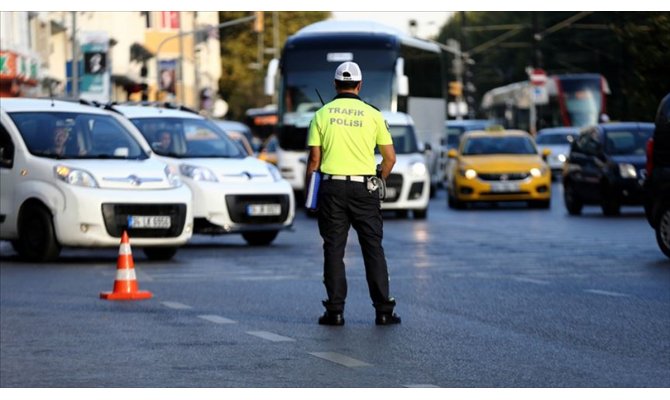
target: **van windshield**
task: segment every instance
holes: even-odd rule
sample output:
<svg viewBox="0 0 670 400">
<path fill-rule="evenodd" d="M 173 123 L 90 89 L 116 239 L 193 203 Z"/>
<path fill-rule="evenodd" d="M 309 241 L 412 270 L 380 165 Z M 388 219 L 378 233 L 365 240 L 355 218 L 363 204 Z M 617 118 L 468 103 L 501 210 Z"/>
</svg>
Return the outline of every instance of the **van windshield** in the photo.
<svg viewBox="0 0 670 400">
<path fill-rule="evenodd" d="M 96 114 L 59 112 L 14 112 L 8 114 L 18 129 L 30 153 L 36 156 L 63 159 L 85 159 L 98 158 L 105 159 L 109 158 L 120 159 L 147 159 L 148 155 L 128 130 L 112 116 Z"/>
<path fill-rule="evenodd" d="M 134 118 L 130 121 L 135 125 L 150 144 L 151 148 L 159 155 L 178 158 L 242 158 L 246 157 L 241 148 L 222 130 L 216 124 L 204 119 L 161 117 L 163 118 Z"/>
</svg>

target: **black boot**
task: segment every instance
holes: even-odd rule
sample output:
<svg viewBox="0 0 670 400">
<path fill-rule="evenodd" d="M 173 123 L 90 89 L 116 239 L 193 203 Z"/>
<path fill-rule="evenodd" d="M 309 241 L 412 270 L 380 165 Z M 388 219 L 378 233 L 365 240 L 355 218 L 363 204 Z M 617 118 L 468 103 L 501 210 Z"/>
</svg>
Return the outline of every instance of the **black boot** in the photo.
<svg viewBox="0 0 670 400">
<path fill-rule="evenodd" d="M 389 313 L 378 313 L 377 312 L 375 321 L 376 325 L 385 325 L 400 324 L 401 322 L 401 318 L 396 314 L 391 312 Z"/>
<path fill-rule="evenodd" d="M 344 325 L 345 321 L 343 317 L 343 313 L 339 312 L 334 312 L 326 311 L 323 316 L 319 317 L 318 323 L 321 325 L 340 326 Z"/>
</svg>

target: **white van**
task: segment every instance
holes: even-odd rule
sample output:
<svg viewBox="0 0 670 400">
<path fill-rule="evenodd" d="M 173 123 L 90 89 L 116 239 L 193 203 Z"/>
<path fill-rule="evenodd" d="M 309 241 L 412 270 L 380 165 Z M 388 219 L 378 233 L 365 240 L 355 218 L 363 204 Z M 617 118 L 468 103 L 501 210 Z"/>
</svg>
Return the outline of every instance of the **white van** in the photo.
<svg viewBox="0 0 670 400">
<path fill-rule="evenodd" d="M 395 210 L 400 215 L 405 215 L 411 210 L 415 219 L 425 219 L 427 215 L 430 193 L 430 186 L 431 180 L 429 170 L 426 164 L 426 156 L 421 152 L 416 134 L 412 117 L 404 113 L 383 111 L 383 116 L 388 124 L 396 154 L 396 163 L 386 181 L 387 189 L 387 195 L 381 206 L 382 210 Z M 381 156 L 377 155 L 377 161 L 381 163 Z"/>
<path fill-rule="evenodd" d="M 247 155 L 212 121 L 187 109 L 175 109 L 171 104 L 153 105 L 116 105 L 112 108 L 127 117 L 138 129 L 150 144 L 156 154 L 179 171 L 183 180 L 190 188 L 193 194 L 194 234 L 240 234 L 249 245 L 268 245 L 272 243 L 280 231 L 291 227 L 295 214 L 295 203 L 293 191 L 289 183 L 283 179 L 275 166 Z"/>
<path fill-rule="evenodd" d="M 133 245 L 141 247 L 149 259 L 169 259 L 192 235 L 191 193 L 171 167 L 152 156 L 148 145 L 134 127 L 122 118 L 104 110 L 74 102 L 19 98 L 2 98 L 0 104 L 0 239 L 9 240 L 20 256 L 37 262 L 57 259 L 62 246 L 83 247 L 113 247 L 119 245 L 123 230 L 127 231 Z"/>
</svg>

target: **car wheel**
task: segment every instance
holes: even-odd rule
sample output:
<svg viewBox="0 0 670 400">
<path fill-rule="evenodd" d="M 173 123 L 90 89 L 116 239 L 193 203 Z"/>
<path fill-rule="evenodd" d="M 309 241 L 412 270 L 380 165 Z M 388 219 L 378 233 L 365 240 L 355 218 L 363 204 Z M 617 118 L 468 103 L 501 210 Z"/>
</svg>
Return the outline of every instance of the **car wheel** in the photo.
<svg viewBox="0 0 670 400">
<path fill-rule="evenodd" d="M 427 208 L 425 209 L 419 209 L 413 210 L 413 215 L 415 219 L 422 219 L 422 220 L 427 218 L 427 214 L 428 210 Z"/>
<path fill-rule="evenodd" d="M 465 208 L 465 207 L 464 203 L 458 200 L 453 196 L 452 195 L 448 195 L 448 204 L 449 208 L 460 210 Z"/>
<path fill-rule="evenodd" d="M 656 238 L 659 246 L 663 253 L 670 259 L 670 206 L 666 206 L 659 215 L 660 215 L 656 230 Z"/>
<path fill-rule="evenodd" d="M 408 217 L 408 210 L 396 210 L 395 213 L 396 217 L 399 218 L 403 218 L 403 219 Z"/>
<path fill-rule="evenodd" d="M 570 215 L 580 215 L 582 211 L 583 205 L 582 201 L 579 199 L 572 186 L 569 182 L 564 182 L 564 200 L 565 206 L 567 210 Z"/>
<path fill-rule="evenodd" d="M 147 258 L 151 260 L 160 261 L 170 260 L 177 253 L 178 247 L 144 247 L 143 251 Z"/>
<path fill-rule="evenodd" d="M 18 234 L 19 238 L 15 247 L 21 257 L 28 260 L 35 261 L 52 261 L 56 259 L 60 253 L 61 247 L 56 238 L 54 230 L 52 217 L 49 211 L 44 207 L 40 205 L 32 205 L 24 208 L 21 212 L 18 229 Z"/>
<path fill-rule="evenodd" d="M 529 201 L 529 205 L 531 208 L 544 209 L 549 209 L 550 207 L 551 201 L 549 200 L 537 200 L 533 201 Z"/>
<path fill-rule="evenodd" d="M 621 206 L 619 201 L 616 197 L 609 195 L 611 196 L 605 196 L 602 202 L 601 206 L 603 214 L 607 216 L 614 216 L 620 214 L 620 208 Z"/>
<path fill-rule="evenodd" d="M 242 233 L 243 237 L 248 244 L 254 246 L 264 246 L 268 245 L 273 242 L 273 240 L 278 236 L 279 231 L 262 231 L 258 232 L 246 232 Z"/>
</svg>

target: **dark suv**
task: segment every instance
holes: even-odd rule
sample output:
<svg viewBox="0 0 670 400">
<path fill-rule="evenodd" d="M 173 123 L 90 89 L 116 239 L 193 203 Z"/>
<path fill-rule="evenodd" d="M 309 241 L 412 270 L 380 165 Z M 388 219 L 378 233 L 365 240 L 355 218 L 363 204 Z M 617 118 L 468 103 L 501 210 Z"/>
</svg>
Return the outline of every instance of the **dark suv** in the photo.
<svg viewBox="0 0 670 400">
<path fill-rule="evenodd" d="M 645 210 L 648 221 L 655 230 L 658 244 L 663 253 L 670 258 L 670 92 L 662 99 L 657 113 L 653 137 L 647 144 L 647 178 L 645 182 L 646 195 Z"/>
<path fill-rule="evenodd" d="M 564 199 L 566 208 L 571 215 L 580 215 L 584 204 L 600 204 L 605 215 L 617 215 L 622 204 L 633 205 L 643 205 L 645 196 L 642 186 L 646 175 L 646 144 L 653 132 L 654 124 L 650 123 L 629 122 L 627 123 L 611 123 L 601 124 L 583 129 L 577 139 L 572 142 L 570 154 L 563 171 Z"/>
</svg>

